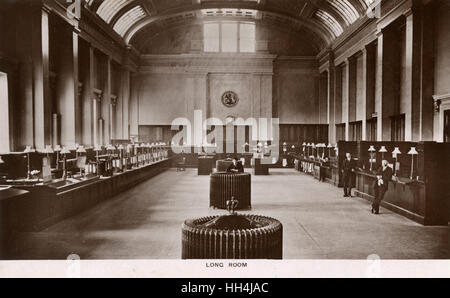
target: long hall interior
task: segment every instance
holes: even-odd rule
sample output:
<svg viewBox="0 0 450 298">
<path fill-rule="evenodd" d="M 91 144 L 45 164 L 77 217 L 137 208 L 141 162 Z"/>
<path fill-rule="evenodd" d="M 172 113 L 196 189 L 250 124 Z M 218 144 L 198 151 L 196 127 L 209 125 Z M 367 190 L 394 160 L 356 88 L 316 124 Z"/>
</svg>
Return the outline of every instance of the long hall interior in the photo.
<svg viewBox="0 0 450 298">
<path fill-rule="evenodd" d="M 75 256 L 85 260 L 280 259 L 327 259 L 364 260 L 371 258 L 413 260 L 450 259 L 450 0 L 21 0 L 1 0 L 0 13 L 0 260 L 63 260 Z"/>
</svg>

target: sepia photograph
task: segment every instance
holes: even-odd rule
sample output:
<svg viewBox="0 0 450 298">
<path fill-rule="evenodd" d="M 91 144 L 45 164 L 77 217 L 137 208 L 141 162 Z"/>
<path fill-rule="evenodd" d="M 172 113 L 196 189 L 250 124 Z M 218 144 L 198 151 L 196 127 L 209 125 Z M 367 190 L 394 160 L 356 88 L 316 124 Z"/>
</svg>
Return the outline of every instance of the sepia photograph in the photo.
<svg viewBox="0 0 450 298">
<path fill-rule="evenodd" d="M 273 278 L 334 277 L 450 277 L 450 0 L 0 0 L 0 278 L 31 277 Z M 202 284 L 187 281 L 172 289 L 179 294 L 267 294 L 276 287 L 268 282 L 241 284 Z"/>
</svg>

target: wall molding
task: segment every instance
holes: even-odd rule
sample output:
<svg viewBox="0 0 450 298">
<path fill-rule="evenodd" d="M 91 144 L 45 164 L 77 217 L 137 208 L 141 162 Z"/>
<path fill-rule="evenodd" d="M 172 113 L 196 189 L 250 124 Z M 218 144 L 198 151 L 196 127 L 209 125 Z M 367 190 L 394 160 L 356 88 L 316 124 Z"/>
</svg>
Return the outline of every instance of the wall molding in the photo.
<svg viewBox="0 0 450 298">
<path fill-rule="evenodd" d="M 204 53 L 198 54 L 165 55 L 142 55 L 139 71 L 140 74 L 187 74 L 228 73 L 232 74 L 241 73 L 251 74 L 255 73 L 273 75 L 275 55 L 259 54 L 214 54 Z"/>
</svg>

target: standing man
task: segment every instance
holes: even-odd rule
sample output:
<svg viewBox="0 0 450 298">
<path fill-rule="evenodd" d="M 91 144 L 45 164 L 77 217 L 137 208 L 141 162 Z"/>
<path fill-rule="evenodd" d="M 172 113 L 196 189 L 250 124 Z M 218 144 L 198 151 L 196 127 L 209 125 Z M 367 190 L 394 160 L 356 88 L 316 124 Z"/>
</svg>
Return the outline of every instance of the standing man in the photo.
<svg viewBox="0 0 450 298">
<path fill-rule="evenodd" d="M 355 164 L 350 153 L 346 153 L 346 159 L 343 161 L 342 168 L 344 192 L 344 197 L 351 197 L 351 193 L 353 180 L 353 175 L 355 171 Z"/>
<path fill-rule="evenodd" d="M 393 171 L 389 166 L 388 161 L 384 160 L 382 162 L 382 167 L 378 170 L 377 175 L 377 179 L 374 184 L 374 191 L 375 195 L 372 207 L 372 213 L 377 214 L 379 214 L 380 203 L 384 198 L 385 193 L 387 192 L 388 188 L 389 181 L 392 181 Z"/>
<path fill-rule="evenodd" d="M 325 157 L 325 158 L 321 160 L 320 169 L 320 177 L 319 181 L 322 182 L 326 182 L 326 172 L 328 168 L 329 170 L 330 164 L 328 157 Z"/>
</svg>

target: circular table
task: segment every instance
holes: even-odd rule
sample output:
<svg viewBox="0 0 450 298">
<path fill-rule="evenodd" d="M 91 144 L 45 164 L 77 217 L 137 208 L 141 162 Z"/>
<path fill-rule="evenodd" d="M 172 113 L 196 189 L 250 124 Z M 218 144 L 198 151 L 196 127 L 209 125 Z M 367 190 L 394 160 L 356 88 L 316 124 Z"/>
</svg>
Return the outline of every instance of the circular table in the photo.
<svg viewBox="0 0 450 298">
<path fill-rule="evenodd" d="M 253 215 L 241 215 L 234 214 L 225 216 L 207 217 L 185 221 L 182 227 L 182 259 L 282 259 L 283 247 L 283 226 L 278 220 L 268 217 Z"/>
</svg>

